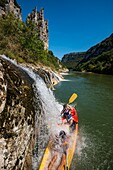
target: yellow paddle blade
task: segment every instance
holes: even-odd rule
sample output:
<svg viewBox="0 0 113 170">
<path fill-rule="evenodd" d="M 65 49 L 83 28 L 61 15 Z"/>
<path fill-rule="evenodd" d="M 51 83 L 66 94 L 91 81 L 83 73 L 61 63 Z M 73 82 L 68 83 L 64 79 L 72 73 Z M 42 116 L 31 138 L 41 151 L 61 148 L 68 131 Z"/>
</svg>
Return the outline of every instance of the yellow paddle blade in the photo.
<svg viewBox="0 0 113 170">
<path fill-rule="evenodd" d="M 76 93 L 73 93 L 69 100 L 68 104 L 72 103 L 78 96 Z"/>
</svg>

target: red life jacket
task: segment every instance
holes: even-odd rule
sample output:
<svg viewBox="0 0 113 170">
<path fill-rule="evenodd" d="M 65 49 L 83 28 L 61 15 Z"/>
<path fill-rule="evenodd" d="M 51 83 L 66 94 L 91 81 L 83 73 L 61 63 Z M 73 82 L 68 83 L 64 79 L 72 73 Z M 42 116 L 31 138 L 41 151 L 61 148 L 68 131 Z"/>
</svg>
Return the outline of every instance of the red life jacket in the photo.
<svg viewBox="0 0 113 170">
<path fill-rule="evenodd" d="M 74 120 L 74 121 L 78 123 L 78 119 L 77 112 L 74 107 L 72 107 L 70 112 L 72 116 L 72 117 Z"/>
</svg>

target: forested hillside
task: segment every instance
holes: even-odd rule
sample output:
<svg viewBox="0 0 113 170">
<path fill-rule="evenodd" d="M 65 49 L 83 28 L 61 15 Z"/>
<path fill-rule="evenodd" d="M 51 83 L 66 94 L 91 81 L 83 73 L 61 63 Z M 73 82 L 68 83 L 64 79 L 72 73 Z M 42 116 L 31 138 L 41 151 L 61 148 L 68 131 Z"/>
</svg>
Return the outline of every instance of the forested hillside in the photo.
<svg viewBox="0 0 113 170">
<path fill-rule="evenodd" d="M 76 67 L 79 62 L 84 58 L 85 54 L 84 52 L 76 53 L 72 52 L 74 53 L 65 54 L 62 59 L 62 63 L 64 63 L 64 64 L 68 69 L 72 69 Z"/>
<path fill-rule="evenodd" d="M 102 54 L 94 58 L 93 58 L 90 60 L 86 62 L 84 62 L 78 65 L 76 69 L 75 67 L 75 70 L 84 71 L 99 73 L 108 74 L 113 74 L 113 49 L 106 52 L 103 52 Z"/>
<path fill-rule="evenodd" d="M 72 59 L 69 54 L 67 55 L 68 57 L 67 61 L 63 63 L 70 68 L 67 64 L 67 63 L 72 61 L 74 66 L 72 68 L 73 70 L 78 71 L 94 72 L 98 73 L 109 74 L 113 74 L 113 34 L 110 35 L 112 36 L 110 36 L 98 44 L 92 47 L 87 51 L 84 54 L 83 58 L 80 61 L 80 56 L 78 56 L 78 62 L 77 64 L 77 60 L 76 56 L 75 59 Z M 65 61 L 63 56 L 63 60 L 61 61 Z"/>
</svg>

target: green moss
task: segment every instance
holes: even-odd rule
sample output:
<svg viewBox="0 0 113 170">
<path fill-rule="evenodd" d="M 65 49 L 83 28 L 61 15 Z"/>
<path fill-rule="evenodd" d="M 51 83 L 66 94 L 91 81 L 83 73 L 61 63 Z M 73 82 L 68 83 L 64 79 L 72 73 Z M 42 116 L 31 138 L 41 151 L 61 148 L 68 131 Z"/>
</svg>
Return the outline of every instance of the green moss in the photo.
<svg viewBox="0 0 113 170">
<path fill-rule="evenodd" d="M 29 90 L 30 88 L 31 87 L 25 86 L 20 86 L 20 88 Z"/>
</svg>

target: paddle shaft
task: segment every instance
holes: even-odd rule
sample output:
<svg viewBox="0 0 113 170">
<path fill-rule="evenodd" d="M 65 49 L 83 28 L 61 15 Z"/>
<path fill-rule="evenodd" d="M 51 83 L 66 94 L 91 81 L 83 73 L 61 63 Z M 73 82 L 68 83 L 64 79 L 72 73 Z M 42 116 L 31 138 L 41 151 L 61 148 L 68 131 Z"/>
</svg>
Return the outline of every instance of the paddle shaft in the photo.
<svg viewBox="0 0 113 170">
<path fill-rule="evenodd" d="M 68 102 L 69 105 L 71 103 L 74 102 L 74 100 L 78 97 L 76 93 L 73 93 L 70 98 Z"/>
</svg>

